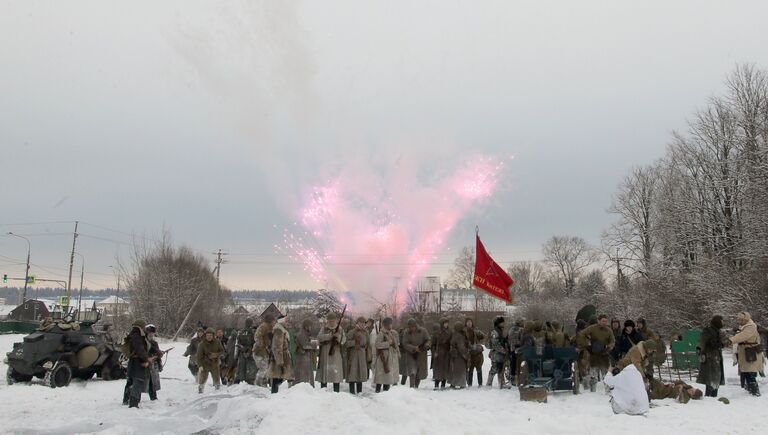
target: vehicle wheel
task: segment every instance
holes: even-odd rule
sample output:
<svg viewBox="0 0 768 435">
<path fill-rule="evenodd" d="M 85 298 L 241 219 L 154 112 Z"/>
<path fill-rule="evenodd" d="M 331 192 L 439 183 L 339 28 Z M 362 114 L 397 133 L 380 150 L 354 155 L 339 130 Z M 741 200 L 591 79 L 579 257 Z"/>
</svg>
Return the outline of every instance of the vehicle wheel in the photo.
<svg viewBox="0 0 768 435">
<path fill-rule="evenodd" d="M 28 382 L 32 380 L 33 376 L 29 375 L 25 375 L 16 371 L 12 367 L 8 367 L 6 379 L 8 386 L 18 382 Z"/>
<path fill-rule="evenodd" d="M 45 380 L 46 384 L 53 388 L 68 386 L 72 378 L 72 370 L 68 363 L 61 361 L 59 361 L 54 368 L 46 373 Z"/>
<path fill-rule="evenodd" d="M 573 394 L 579 394 L 580 392 L 580 384 L 581 380 L 579 374 L 579 370 L 578 365 L 575 361 L 572 365 L 572 374 Z"/>
</svg>

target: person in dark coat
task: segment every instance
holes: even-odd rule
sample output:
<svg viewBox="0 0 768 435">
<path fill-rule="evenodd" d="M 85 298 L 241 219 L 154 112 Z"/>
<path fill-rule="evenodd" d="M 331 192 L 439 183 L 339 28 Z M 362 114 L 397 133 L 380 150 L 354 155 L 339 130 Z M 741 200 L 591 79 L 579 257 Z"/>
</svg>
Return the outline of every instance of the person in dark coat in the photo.
<svg viewBox="0 0 768 435">
<path fill-rule="evenodd" d="M 149 396 L 152 401 L 157 400 L 157 393 L 160 389 L 160 373 L 163 369 L 162 364 L 162 359 L 164 352 L 160 349 L 159 344 L 155 339 L 156 329 L 155 325 L 149 324 L 145 329 L 147 340 L 149 343 L 148 353 L 150 357 L 151 362 L 149 366 L 150 377 L 149 378 L 148 390 Z"/>
<path fill-rule="evenodd" d="M 445 388 L 446 382 L 449 376 L 450 368 L 450 348 L 451 332 L 449 328 L 449 320 L 443 317 L 440 321 L 440 328 L 438 332 L 433 338 L 433 352 L 434 356 L 433 371 L 433 378 L 435 385 L 435 390 Z"/>
<path fill-rule="evenodd" d="M 124 389 L 123 404 L 127 404 L 131 408 L 138 408 L 142 393 L 148 391 L 149 374 L 149 366 L 152 361 L 148 353 L 150 345 L 146 337 L 145 332 L 146 322 L 138 318 L 133 324 L 127 339 L 130 349 L 126 385 Z"/>
<path fill-rule="evenodd" d="M 203 340 L 204 334 L 204 328 L 198 326 L 195 336 L 191 340 L 184 353 L 182 356 L 189 357 L 188 363 L 188 367 L 192 375 L 196 378 L 199 370 L 199 366 L 196 359 L 197 353 L 197 347 L 199 343 Z"/>
<path fill-rule="evenodd" d="M 624 323 L 624 328 L 619 336 L 612 354 L 615 361 L 620 361 L 631 348 L 638 343 L 645 340 L 645 337 L 636 329 L 634 320 L 626 320 Z"/>
<path fill-rule="evenodd" d="M 235 361 L 236 368 L 234 381 L 235 385 L 243 381 L 249 384 L 253 384 L 255 380 L 257 370 L 255 361 L 252 354 L 252 350 L 255 343 L 255 330 L 252 318 L 245 318 L 245 328 L 238 332 L 235 341 L 234 349 L 236 354 Z"/>
<path fill-rule="evenodd" d="M 480 330 L 474 327 L 474 322 L 472 318 L 467 318 L 464 323 L 465 327 L 465 331 L 468 343 L 470 358 L 468 362 L 467 381 L 467 386 L 472 386 L 473 373 L 476 369 L 477 375 L 478 386 L 482 387 L 483 383 L 482 366 L 484 361 L 482 341 L 485 337 L 484 333 Z"/>
<path fill-rule="evenodd" d="M 412 318 L 407 321 L 407 327 L 402 334 L 401 346 L 405 355 L 404 359 L 406 372 L 410 379 L 410 388 L 418 388 L 422 379 L 426 379 L 428 372 L 427 352 L 431 346 L 431 339 L 426 329 L 418 325 L 415 319 Z"/>
<path fill-rule="evenodd" d="M 456 389 L 462 389 L 466 387 L 467 383 L 467 368 L 470 358 L 469 348 L 464 325 L 460 322 L 454 323 L 454 330 L 450 342 L 451 367 L 450 372 L 450 380 L 451 388 Z"/>
<path fill-rule="evenodd" d="M 715 315 L 710 321 L 709 325 L 703 328 L 697 347 L 700 363 L 697 382 L 705 385 L 705 395 L 709 397 L 717 397 L 719 386 L 725 384 L 724 368 L 722 354 L 723 343 L 727 340 L 723 331 L 723 317 L 719 315 Z"/>
<path fill-rule="evenodd" d="M 494 378 L 498 373 L 499 388 L 508 388 L 504 376 L 504 367 L 505 363 L 509 357 L 509 349 L 506 336 L 504 334 L 505 319 L 501 316 L 497 316 L 494 320 L 494 329 L 491 331 L 489 344 L 490 348 L 490 352 L 491 368 L 488 375 L 486 386 L 491 386 Z"/>
</svg>

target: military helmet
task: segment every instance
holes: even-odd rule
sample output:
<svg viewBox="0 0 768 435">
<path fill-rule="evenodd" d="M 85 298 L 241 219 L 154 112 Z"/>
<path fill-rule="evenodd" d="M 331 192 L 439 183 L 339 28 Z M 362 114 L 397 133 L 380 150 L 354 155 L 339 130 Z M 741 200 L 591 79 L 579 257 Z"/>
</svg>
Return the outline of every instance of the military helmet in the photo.
<svg viewBox="0 0 768 435">
<path fill-rule="evenodd" d="M 205 330 L 206 335 L 207 334 L 214 334 L 215 336 L 215 332 L 214 328 L 210 327 Z"/>
<path fill-rule="evenodd" d="M 263 315 L 262 320 L 267 323 L 271 323 L 270 324 L 275 322 L 275 316 L 272 314 L 268 313 Z"/>
<path fill-rule="evenodd" d="M 302 321 L 302 327 L 305 329 L 309 329 L 311 328 L 313 323 L 311 319 L 309 318 L 307 318 Z"/>
<path fill-rule="evenodd" d="M 246 318 L 245 321 L 245 327 L 247 328 L 251 328 L 253 325 L 253 319 L 251 318 Z"/>
<path fill-rule="evenodd" d="M 648 339 L 648 340 L 643 341 L 643 346 L 647 352 L 648 351 L 652 350 L 657 351 L 657 347 L 658 346 L 656 341 L 652 339 Z"/>
<path fill-rule="evenodd" d="M 382 319 L 382 325 L 387 326 L 388 326 L 392 325 L 393 321 L 393 319 L 389 317 Z"/>
<path fill-rule="evenodd" d="M 332 312 L 331 312 L 326 315 L 326 320 L 329 321 L 334 320 L 338 320 L 338 316 L 336 313 Z"/>
<path fill-rule="evenodd" d="M 365 324 L 367 320 L 365 317 L 364 317 L 361 316 L 356 319 L 356 323 L 360 323 Z"/>
<path fill-rule="evenodd" d="M 133 322 L 132 326 L 135 327 L 137 327 L 143 330 L 147 325 L 146 321 L 142 319 L 137 319 Z"/>
<path fill-rule="evenodd" d="M 463 331 L 464 329 L 464 325 L 462 322 L 458 321 L 454 323 L 454 331 L 458 333 Z"/>
<path fill-rule="evenodd" d="M 416 322 L 415 318 L 409 318 L 407 322 L 407 325 L 408 327 L 417 326 L 417 322 Z"/>
</svg>

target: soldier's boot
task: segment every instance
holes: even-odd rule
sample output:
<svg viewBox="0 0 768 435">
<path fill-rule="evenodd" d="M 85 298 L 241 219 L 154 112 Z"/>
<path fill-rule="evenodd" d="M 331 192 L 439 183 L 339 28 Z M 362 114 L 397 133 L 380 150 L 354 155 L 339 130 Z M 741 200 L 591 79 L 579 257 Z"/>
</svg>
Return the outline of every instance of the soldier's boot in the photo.
<svg viewBox="0 0 768 435">
<path fill-rule="evenodd" d="M 139 406 L 140 397 L 137 397 L 131 396 L 129 400 L 129 408 L 138 408 Z"/>
<path fill-rule="evenodd" d="M 440 381 L 436 380 L 435 382 L 434 380 L 434 389 L 436 392 L 439 388 Z"/>
<path fill-rule="evenodd" d="M 713 388 L 709 386 L 706 386 L 705 392 L 705 396 L 710 397 L 717 397 L 718 391 L 718 389 Z"/>
<path fill-rule="evenodd" d="M 596 376 L 592 375 L 589 379 L 589 386 L 590 392 L 595 392 L 596 390 L 597 380 Z"/>
<path fill-rule="evenodd" d="M 384 386 L 383 384 L 383 391 L 389 391 L 390 387 L 390 385 L 389 384 L 385 384 Z"/>
<path fill-rule="evenodd" d="M 479 388 L 481 388 L 483 385 L 483 379 L 481 370 L 478 369 L 477 373 L 478 387 Z"/>
<path fill-rule="evenodd" d="M 486 385 L 487 387 L 491 387 L 492 385 L 494 375 L 492 371 L 491 371 L 488 376 L 488 379 Z"/>
<path fill-rule="evenodd" d="M 130 387 L 128 386 L 126 386 L 124 390 L 123 402 L 121 403 L 125 406 L 127 406 L 129 405 L 130 395 Z"/>
<path fill-rule="evenodd" d="M 440 389 L 443 390 L 446 388 L 446 382 L 447 382 L 446 380 L 442 380 L 441 383 Z"/>
<path fill-rule="evenodd" d="M 202 394 L 204 390 L 204 386 L 203 384 L 199 384 L 198 387 L 198 393 L 201 394 Z"/>
<path fill-rule="evenodd" d="M 340 383 L 333 383 L 333 391 L 337 393 L 340 392 Z"/>
<path fill-rule="evenodd" d="M 376 393 L 380 393 L 382 389 L 382 384 L 376 384 L 375 391 Z"/>
<path fill-rule="evenodd" d="M 349 382 L 349 390 L 352 395 L 355 395 L 356 393 L 356 383 L 352 382 Z"/>
<path fill-rule="evenodd" d="M 755 381 L 751 381 L 747 383 L 747 388 L 750 394 L 754 396 L 758 397 L 762 396 L 759 390 L 759 386 L 757 382 Z"/>
<path fill-rule="evenodd" d="M 216 391 L 220 390 L 221 385 L 219 384 L 215 384 L 214 386 L 215 390 L 218 390 Z"/>
<path fill-rule="evenodd" d="M 407 379 L 407 375 L 402 375 L 401 378 L 400 385 L 405 385 Z"/>
<path fill-rule="evenodd" d="M 473 376 L 472 370 L 468 370 L 466 374 L 466 381 L 468 386 L 471 387 L 472 385 L 472 374 Z"/>
<path fill-rule="evenodd" d="M 500 389 L 507 389 L 511 388 L 505 381 L 504 374 L 502 373 L 498 373 L 498 378 L 500 386 Z"/>
<path fill-rule="evenodd" d="M 149 393 L 149 397 L 151 401 L 154 401 L 158 399 L 156 392 L 152 390 L 150 390 Z"/>
<path fill-rule="evenodd" d="M 417 388 L 418 389 L 420 385 L 421 379 L 418 378 L 418 376 L 415 380 L 415 388 Z"/>
<path fill-rule="evenodd" d="M 412 388 L 417 388 L 416 383 L 416 381 L 415 376 L 410 376 L 409 379 L 409 387 Z"/>
</svg>

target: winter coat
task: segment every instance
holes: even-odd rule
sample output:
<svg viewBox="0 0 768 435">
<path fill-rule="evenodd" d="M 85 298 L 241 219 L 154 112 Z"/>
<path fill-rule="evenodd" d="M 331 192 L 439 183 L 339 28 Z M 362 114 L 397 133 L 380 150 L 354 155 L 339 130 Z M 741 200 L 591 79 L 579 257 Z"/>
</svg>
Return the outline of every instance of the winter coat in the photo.
<svg viewBox="0 0 768 435">
<path fill-rule="evenodd" d="M 160 373 L 162 370 L 162 352 L 156 340 L 148 340 L 149 345 L 148 356 L 157 358 L 149 364 L 150 382 L 149 388 L 156 392 L 161 389 L 160 380 Z"/>
<path fill-rule="evenodd" d="M 374 358 L 376 358 L 374 378 L 374 384 L 391 385 L 396 384 L 398 380 L 399 369 L 397 362 L 399 355 L 399 344 L 396 330 L 381 329 L 377 335 L 375 345 L 376 353 Z"/>
<path fill-rule="evenodd" d="M 252 359 L 251 355 L 255 341 L 254 336 L 255 338 L 254 329 L 252 328 L 246 328 L 237 333 L 236 344 L 238 351 L 238 358 L 242 357 L 245 358 Z"/>
<path fill-rule="evenodd" d="M 468 367 L 473 367 L 482 368 L 484 359 L 483 352 L 484 350 L 481 342 L 485 337 L 483 332 L 476 328 L 466 329 L 466 333 L 470 355 L 470 360 L 468 363 Z"/>
<path fill-rule="evenodd" d="M 262 357 L 268 359 L 271 348 L 270 336 L 271 336 L 273 326 L 266 322 L 262 322 L 256 330 L 254 336 L 254 344 L 252 348 L 252 353 L 254 357 Z"/>
<path fill-rule="evenodd" d="M 405 358 L 406 353 L 402 345 L 403 339 L 404 329 L 398 330 L 399 349 L 398 347 L 399 352 L 398 365 L 399 369 L 398 372 L 400 376 L 408 376 Z"/>
<path fill-rule="evenodd" d="M 225 350 L 221 343 L 218 339 L 214 338 L 210 341 L 209 341 L 204 338 L 198 345 L 197 350 L 197 362 L 200 367 L 209 370 L 220 365 L 220 357 L 224 352 Z"/>
<path fill-rule="evenodd" d="M 312 342 L 310 331 L 302 328 L 300 332 L 296 336 L 294 341 L 295 355 L 294 368 L 295 382 L 308 382 L 314 386 L 314 378 L 313 369 L 317 352 L 317 347 Z"/>
<path fill-rule="evenodd" d="M 611 399 L 615 413 L 625 413 L 631 415 L 642 415 L 649 411 L 649 402 L 643 379 L 641 375 L 632 364 L 615 376 L 609 375 L 604 379 L 605 384 L 612 387 L 611 393 L 612 399 Z"/>
<path fill-rule="evenodd" d="M 273 335 L 271 345 L 271 349 L 273 357 L 270 366 L 270 375 L 272 379 L 294 380 L 293 363 L 290 352 L 290 336 L 288 332 L 281 323 L 276 323 L 273 328 Z"/>
<path fill-rule="evenodd" d="M 318 368 L 316 374 L 316 381 L 322 383 L 339 383 L 343 382 L 343 361 L 341 348 L 346 342 L 346 335 L 341 327 L 334 333 L 333 329 L 323 326 L 319 332 L 317 337 L 320 344 Z M 329 354 L 333 337 L 337 340 L 333 350 L 333 354 Z"/>
<path fill-rule="evenodd" d="M 347 335 L 347 340 L 345 344 L 347 351 L 347 362 L 346 381 L 350 383 L 353 382 L 363 382 L 367 381 L 369 376 L 367 362 L 368 336 L 368 331 L 364 329 L 355 328 L 350 329 Z"/>
<path fill-rule="evenodd" d="M 147 380 L 150 374 L 148 368 L 142 365 L 149 361 L 149 354 L 150 344 L 145 335 L 144 330 L 140 327 L 133 327 L 128 336 L 128 340 L 131 352 L 128 365 L 128 377 L 136 379 Z M 145 391 L 148 383 L 144 383 Z"/>
<path fill-rule="evenodd" d="M 418 326 L 415 332 L 411 332 L 408 328 L 404 331 L 402 341 L 402 346 L 404 357 L 405 367 L 405 371 L 408 376 L 414 376 L 418 379 L 422 380 L 427 378 L 428 374 L 427 357 L 427 351 L 430 349 L 431 343 L 429 334 L 425 328 Z"/>
<path fill-rule="evenodd" d="M 631 348 L 622 359 L 617 362 L 616 367 L 622 370 L 632 364 L 640 373 L 644 380 L 646 379 L 646 369 L 649 364 L 648 356 L 645 350 L 644 343 L 641 342 Z"/>
<path fill-rule="evenodd" d="M 450 364 L 451 333 L 449 329 L 441 329 L 433 339 L 432 347 L 435 358 L 433 364 L 433 379 L 437 381 L 442 381 L 447 380 L 449 376 Z"/>
<path fill-rule="evenodd" d="M 192 366 L 193 365 L 197 365 L 197 349 L 199 344 L 205 337 L 198 337 L 196 334 L 190 341 L 183 355 L 184 356 L 188 356 L 189 360 L 188 365 Z"/>
<path fill-rule="evenodd" d="M 489 344 L 491 349 L 490 354 L 491 361 L 494 363 L 504 363 L 508 356 L 508 349 L 506 339 L 501 328 L 495 327 L 491 332 Z"/>
<path fill-rule="evenodd" d="M 635 345 L 640 342 L 645 340 L 644 336 L 636 330 L 633 329 L 632 334 L 627 334 L 625 329 L 622 333 L 616 343 L 613 353 L 615 360 L 619 360 Z"/>
<path fill-rule="evenodd" d="M 741 326 L 737 334 L 730 338 L 731 343 L 738 344 L 738 359 L 739 371 L 742 373 L 755 373 L 763 370 L 763 357 L 760 345 L 760 337 L 758 333 L 756 324 L 750 319 L 745 325 Z M 756 361 L 750 362 L 746 360 L 746 348 L 757 348 L 757 356 Z"/>
<path fill-rule="evenodd" d="M 455 387 L 467 387 L 467 368 L 470 361 L 470 356 L 467 338 L 462 324 L 457 324 L 451 338 L 450 344 L 451 368 L 450 375 L 448 382 Z"/>
<path fill-rule="evenodd" d="M 510 327 L 507 333 L 507 339 L 509 350 L 514 351 L 522 345 L 522 340 L 523 328 L 515 324 Z"/>
<path fill-rule="evenodd" d="M 587 348 L 590 355 L 590 366 L 593 368 L 608 368 L 610 364 L 610 354 L 615 346 L 615 340 L 613 332 L 608 326 L 602 326 L 595 324 L 584 329 L 581 333 L 582 337 L 586 340 L 585 344 L 588 343 Z"/>
<path fill-rule="evenodd" d="M 725 385 L 724 367 L 722 353 L 724 334 L 720 329 L 711 324 L 703 329 L 697 347 L 699 353 L 700 363 L 699 370 L 696 382 L 706 385 L 714 389 L 718 389 L 720 385 Z"/>
</svg>

